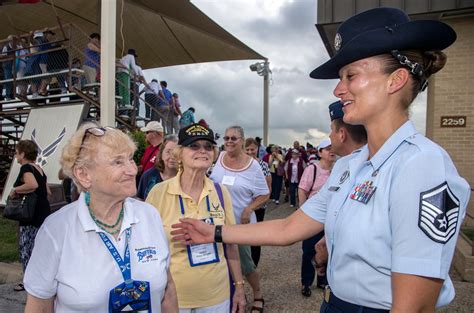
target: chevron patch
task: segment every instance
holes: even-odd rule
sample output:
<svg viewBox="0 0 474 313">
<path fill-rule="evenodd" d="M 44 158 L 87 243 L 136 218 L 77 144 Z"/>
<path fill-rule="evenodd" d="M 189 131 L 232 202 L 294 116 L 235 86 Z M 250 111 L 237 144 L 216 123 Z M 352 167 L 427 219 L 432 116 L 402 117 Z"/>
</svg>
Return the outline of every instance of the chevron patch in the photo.
<svg viewBox="0 0 474 313">
<path fill-rule="evenodd" d="M 420 199 L 419 218 L 418 225 L 421 230 L 433 241 L 444 244 L 452 238 L 456 232 L 458 222 L 459 210 L 459 201 L 450 189 L 446 182 L 430 190 L 420 193 Z"/>
</svg>

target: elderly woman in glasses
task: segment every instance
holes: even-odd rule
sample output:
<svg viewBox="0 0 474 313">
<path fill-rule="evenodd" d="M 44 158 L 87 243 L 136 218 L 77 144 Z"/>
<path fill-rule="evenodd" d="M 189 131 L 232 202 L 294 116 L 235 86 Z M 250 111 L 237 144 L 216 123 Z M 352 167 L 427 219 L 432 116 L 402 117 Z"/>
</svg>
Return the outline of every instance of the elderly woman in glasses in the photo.
<svg viewBox="0 0 474 313">
<path fill-rule="evenodd" d="M 161 182 L 176 176 L 177 172 L 177 163 L 172 154 L 173 151 L 177 144 L 178 139 L 176 135 L 172 134 L 166 136 L 163 142 L 160 146 L 157 157 L 155 161 L 155 165 L 153 168 L 149 169 L 142 175 L 140 179 L 137 193 L 137 197 L 141 199 L 146 199 L 149 192 L 155 185 Z"/>
<path fill-rule="evenodd" d="M 134 142 L 125 134 L 115 128 L 102 128 L 88 122 L 74 134 L 64 148 L 61 157 L 62 171 L 72 178 L 81 191 L 79 199 L 51 215 L 44 223 L 38 232 L 33 252 L 25 274 L 24 284 L 28 294 L 25 312 L 119 312 L 123 310 L 154 312 L 178 312 L 175 287 L 169 270 L 169 251 L 160 216 L 152 206 L 131 198 L 136 192 L 135 179 L 137 168 L 132 158 L 136 148 Z"/>
<path fill-rule="evenodd" d="M 212 182 L 206 175 L 218 153 L 215 144 L 213 130 L 199 124 L 193 124 L 180 130 L 178 144 L 173 153 L 178 163 L 179 171 L 177 176 L 159 184 L 150 191 L 146 201 L 156 207 L 160 213 L 166 233 L 170 236 L 171 226 L 184 217 L 193 217 L 215 225 L 226 225 L 235 223 L 232 202 L 226 188 Z M 245 299 L 242 276 L 239 262 L 237 245 L 224 246 L 220 244 L 198 245 L 187 247 L 179 243 L 172 242 L 169 236 L 171 256 L 170 270 L 175 281 L 179 304 L 180 313 L 195 312 L 229 312 L 232 304 L 232 312 L 245 312 Z M 233 280 L 233 287 L 229 280 L 229 269 Z M 230 290 L 235 288 L 232 300 Z"/>
<path fill-rule="evenodd" d="M 220 154 L 211 174 L 211 179 L 215 181 L 223 184 L 229 189 L 234 207 L 235 218 L 238 224 L 256 223 L 257 219 L 254 211 L 262 207 L 269 198 L 269 189 L 264 175 L 258 162 L 250 156 L 247 155 L 244 148 L 245 141 L 243 128 L 239 126 L 232 126 L 226 129 L 224 138 L 225 144 L 225 151 Z M 247 245 L 239 245 L 240 259 L 243 273 L 246 277 L 253 290 L 253 305 L 250 312 L 263 312 L 264 301 L 260 285 L 260 278 L 251 256 L 251 248 Z"/>
</svg>

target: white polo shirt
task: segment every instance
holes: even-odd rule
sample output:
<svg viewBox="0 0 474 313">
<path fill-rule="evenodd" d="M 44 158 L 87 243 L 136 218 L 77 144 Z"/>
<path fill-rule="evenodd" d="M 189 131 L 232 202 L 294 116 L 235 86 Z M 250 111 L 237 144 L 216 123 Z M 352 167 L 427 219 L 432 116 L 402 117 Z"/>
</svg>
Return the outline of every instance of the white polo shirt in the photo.
<svg viewBox="0 0 474 313">
<path fill-rule="evenodd" d="M 24 282 L 25 288 L 29 294 L 42 299 L 48 299 L 55 296 L 55 312 L 108 312 L 109 292 L 115 287 L 123 282 L 123 277 L 117 264 L 97 233 L 102 231 L 91 218 L 82 193 L 78 200 L 64 207 L 47 218 L 37 234 L 34 248 L 25 273 Z M 148 204 L 128 197 L 125 201 L 122 227 L 117 241 L 111 235 L 106 234 L 124 259 L 126 236 L 125 228 L 131 227 L 132 232 L 129 244 L 132 280 L 149 281 L 152 308 L 153 312 L 161 312 L 161 303 L 167 283 L 167 273 L 169 265 L 169 248 L 160 217 L 155 208 Z"/>
</svg>

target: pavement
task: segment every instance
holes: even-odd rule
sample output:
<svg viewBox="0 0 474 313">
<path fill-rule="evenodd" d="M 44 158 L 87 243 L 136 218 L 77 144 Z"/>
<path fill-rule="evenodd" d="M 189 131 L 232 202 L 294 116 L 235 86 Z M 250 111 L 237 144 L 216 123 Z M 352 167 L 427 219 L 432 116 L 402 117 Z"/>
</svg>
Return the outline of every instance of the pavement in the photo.
<svg viewBox="0 0 474 313">
<path fill-rule="evenodd" d="M 301 242 L 285 247 L 262 247 L 262 254 L 258 269 L 261 279 L 261 286 L 265 301 L 265 312 L 289 312 L 293 313 L 318 312 L 323 299 L 322 291 L 314 287 L 312 297 L 304 298 L 301 294 L 300 278 Z M 456 298 L 449 306 L 437 311 L 441 313 L 474 313 L 474 283 L 463 282 L 455 271 L 451 270 L 451 275 L 456 291 Z M 13 292 L 13 288 L 20 279 L 16 281 L 0 285 L 0 313 L 15 313 L 23 312 L 26 299 L 26 292 Z M 293 212 L 295 208 L 290 208 L 287 202 L 277 206 L 272 203 L 268 207 L 265 219 L 284 218 Z M 21 274 L 21 270 L 18 264 L 10 264 L 0 263 L 0 282 L 5 280 L 6 272 L 11 278 Z M 249 307 L 251 306 L 250 286 L 245 285 Z"/>
</svg>

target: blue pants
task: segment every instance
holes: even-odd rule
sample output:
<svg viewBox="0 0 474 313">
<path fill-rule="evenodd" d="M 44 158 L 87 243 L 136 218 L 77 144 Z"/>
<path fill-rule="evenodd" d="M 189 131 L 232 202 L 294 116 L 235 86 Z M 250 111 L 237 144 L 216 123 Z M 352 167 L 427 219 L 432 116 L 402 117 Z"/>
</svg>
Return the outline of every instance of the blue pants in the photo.
<svg viewBox="0 0 474 313">
<path fill-rule="evenodd" d="M 314 281 L 316 272 L 314 267 L 311 261 L 312 261 L 316 254 L 314 247 L 317 242 L 324 236 L 324 230 L 316 235 L 303 241 L 302 244 L 303 256 L 302 254 L 301 277 L 301 282 L 303 286 L 308 286 L 308 287 L 312 285 Z M 326 275 L 322 276 L 318 276 L 317 284 L 322 284 L 327 285 L 327 280 Z"/>
<path fill-rule="evenodd" d="M 3 66 L 4 78 L 5 79 L 12 79 L 13 77 L 12 62 L 4 62 Z M 11 82 L 9 82 L 4 84 L 5 88 L 5 96 L 9 98 L 13 98 L 13 83 Z"/>
<path fill-rule="evenodd" d="M 282 185 L 283 176 L 280 176 L 275 173 L 271 173 L 272 179 L 272 184 L 271 199 L 279 201 Z"/>
<path fill-rule="evenodd" d="M 294 206 L 296 206 L 296 199 L 298 188 L 298 183 L 294 183 L 290 182 L 289 190 L 290 196 L 290 204 Z"/>
</svg>

